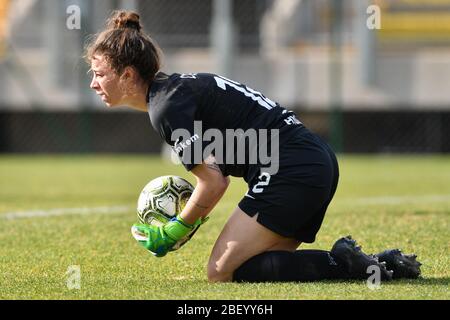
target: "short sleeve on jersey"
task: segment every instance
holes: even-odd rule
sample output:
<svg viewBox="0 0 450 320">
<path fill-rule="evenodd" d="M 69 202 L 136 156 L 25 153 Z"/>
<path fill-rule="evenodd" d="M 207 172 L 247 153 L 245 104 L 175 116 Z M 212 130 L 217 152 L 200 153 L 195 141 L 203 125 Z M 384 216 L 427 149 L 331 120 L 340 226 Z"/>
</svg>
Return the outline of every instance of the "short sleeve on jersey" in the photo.
<svg viewBox="0 0 450 320">
<path fill-rule="evenodd" d="M 179 157 L 185 168 L 189 171 L 193 169 L 197 164 L 201 164 L 203 160 L 203 150 L 205 145 L 202 141 L 202 130 L 201 121 L 195 121 L 195 115 L 197 108 L 195 98 L 193 94 L 188 88 L 183 87 L 179 87 L 166 96 L 162 110 L 159 116 L 159 130 L 162 137 L 173 149 Z"/>
</svg>

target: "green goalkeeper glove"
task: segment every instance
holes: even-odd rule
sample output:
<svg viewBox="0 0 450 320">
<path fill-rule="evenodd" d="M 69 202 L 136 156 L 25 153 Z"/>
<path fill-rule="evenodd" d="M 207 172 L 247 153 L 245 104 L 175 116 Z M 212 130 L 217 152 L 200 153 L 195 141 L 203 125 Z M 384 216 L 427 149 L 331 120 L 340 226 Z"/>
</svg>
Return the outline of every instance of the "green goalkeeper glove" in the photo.
<svg viewBox="0 0 450 320">
<path fill-rule="evenodd" d="M 157 257 L 162 257 L 166 255 L 168 251 L 171 251 L 175 244 L 179 241 L 184 238 L 202 224 L 207 221 L 208 218 L 204 219 L 199 219 L 192 225 L 188 224 L 178 215 L 162 226 L 157 226 L 142 224 L 134 224 L 131 229 L 133 237 L 144 247 Z"/>
</svg>

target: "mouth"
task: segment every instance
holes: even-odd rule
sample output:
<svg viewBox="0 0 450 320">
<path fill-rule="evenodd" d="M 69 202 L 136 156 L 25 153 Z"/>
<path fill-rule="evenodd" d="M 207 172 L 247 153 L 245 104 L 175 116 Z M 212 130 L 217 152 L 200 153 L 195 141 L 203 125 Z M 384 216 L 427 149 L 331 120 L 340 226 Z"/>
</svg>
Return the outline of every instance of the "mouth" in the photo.
<svg viewBox="0 0 450 320">
<path fill-rule="evenodd" d="M 100 96 L 103 101 L 106 101 L 107 99 L 106 95 L 103 93 L 95 93 L 99 96 Z"/>
</svg>

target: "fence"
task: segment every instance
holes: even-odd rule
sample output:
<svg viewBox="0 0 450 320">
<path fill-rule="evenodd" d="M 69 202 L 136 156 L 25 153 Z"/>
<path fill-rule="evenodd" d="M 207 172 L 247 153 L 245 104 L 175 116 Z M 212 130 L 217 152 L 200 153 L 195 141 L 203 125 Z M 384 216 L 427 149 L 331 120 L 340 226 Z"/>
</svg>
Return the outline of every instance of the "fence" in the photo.
<svg viewBox="0 0 450 320">
<path fill-rule="evenodd" d="M 158 138 L 151 132 L 148 116 L 123 110 L 106 112 L 101 102 L 90 90 L 86 66 L 81 57 L 86 36 L 100 30 L 110 12 L 119 8 L 131 8 L 140 14 L 146 31 L 159 43 L 165 54 L 164 70 L 168 72 L 208 72 L 223 73 L 261 92 L 295 112 L 311 128 L 332 142 L 339 151 L 358 152 L 448 152 L 450 92 L 447 88 L 450 78 L 450 0 L 373 0 L 243 0 L 192 0 L 188 1 L 168 0 L 105 0 L 96 2 L 85 0 L 64 1 L 48 0 L 0 0 L 0 152 L 151 152 L 159 150 Z M 68 21 L 77 18 L 77 10 L 73 11 L 68 8 L 79 8 L 79 28 L 69 28 Z M 228 15 L 224 3 L 230 4 Z M 129 138 L 132 143 L 124 143 Z"/>
</svg>

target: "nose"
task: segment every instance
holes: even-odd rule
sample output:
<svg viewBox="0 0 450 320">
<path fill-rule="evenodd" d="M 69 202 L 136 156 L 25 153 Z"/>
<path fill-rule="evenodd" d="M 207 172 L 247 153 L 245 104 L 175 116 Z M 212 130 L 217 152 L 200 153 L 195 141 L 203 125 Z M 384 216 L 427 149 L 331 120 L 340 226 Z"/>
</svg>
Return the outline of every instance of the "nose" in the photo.
<svg viewBox="0 0 450 320">
<path fill-rule="evenodd" d="M 97 80 L 95 79 L 95 75 L 92 79 L 90 86 L 90 88 L 95 90 L 99 88 L 99 86 Z"/>
</svg>

